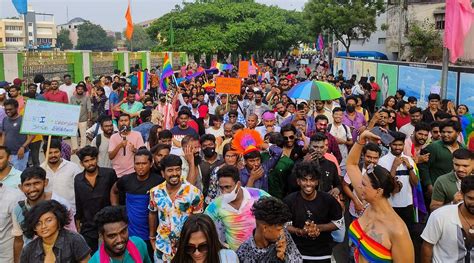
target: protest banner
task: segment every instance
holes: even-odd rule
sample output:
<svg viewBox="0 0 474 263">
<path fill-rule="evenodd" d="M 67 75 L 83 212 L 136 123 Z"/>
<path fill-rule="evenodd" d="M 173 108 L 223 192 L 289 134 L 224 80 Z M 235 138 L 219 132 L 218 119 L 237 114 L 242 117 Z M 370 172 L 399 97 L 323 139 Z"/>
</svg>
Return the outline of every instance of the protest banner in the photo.
<svg viewBox="0 0 474 263">
<path fill-rule="evenodd" d="M 309 63 L 309 59 L 301 59 L 300 64 L 304 65 L 308 65 Z"/>
<path fill-rule="evenodd" d="M 240 95 L 241 87 L 241 80 L 237 78 L 230 78 L 218 77 L 216 80 L 216 92 L 219 93 L 223 93 Z"/>
<path fill-rule="evenodd" d="M 256 68 L 255 67 L 251 65 L 250 67 L 249 65 L 249 75 L 256 75 L 257 73 Z"/>
<path fill-rule="evenodd" d="M 51 136 L 65 136 L 72 137 L 77 136 L 79 117 L 81 108 L 79 105 L 75 105 L 37 100 L 29 99 L 26 103 L 24 114 L 20 129 L 20 134 L 39 135 L 49 135 L 46 155 L 46 161 L 48 156 Z"/>
<path fill-rule="evenodd" d="M 247 78 L 249 74 L 249 61 L 240 61 L 239 64 L 239 78 Z"/>
</svg>

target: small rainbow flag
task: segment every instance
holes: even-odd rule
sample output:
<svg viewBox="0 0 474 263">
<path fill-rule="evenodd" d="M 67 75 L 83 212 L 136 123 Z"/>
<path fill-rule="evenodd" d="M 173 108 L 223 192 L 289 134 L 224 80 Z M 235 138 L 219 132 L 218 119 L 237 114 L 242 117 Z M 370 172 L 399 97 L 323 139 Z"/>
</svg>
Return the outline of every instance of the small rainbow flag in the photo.
<svg viewBox="0 0 474 263">
<path fill-rule="evenodd" d="M 216 68 L 220 71 L 224 71 L 229 70 L 230 72 L 233 68 L 233 65 L 231 64 L 226 64 L 216 63 L 215 68 Z"/>
<path fill-rule="evenodd" d="M 468 113 L 468 114 L 461 116 L 460 121 L 462 128 L 462 132 L 464 140 L 464 143 L 467 148 L 472 151 L 474 150 L 474 119 L 473 115 L 472 115 Z"/>
<path fill-rule="evenodd" d="M 160 77 L 160 81 L 161 85 L 160 85 L 162 92 L 166 92 L 167 88 L 169 83 L 166 81 L 165 80 L 169 77 L 173 75 L 173 71 L 169 58 L 168 53 L 165 53 L 165 55 L 163 65 L 163 70 Z"/>
<path fill-rule="evenodd" d="M 421 185 L 421 181 L 420 177 L 419 170 L 416 164 L 414 162 L 414 171 L 418 179 L 418 184 L 414 187 L 412 187 L 413 200 L 414 210 L 414 219 L 416 223 L 420 222 L 424 216 L 428 215 L 427 209 L 425 205 L 424 197 Z"/>
<path fill-rule="evenodd" d="M 148 86 L 149 76 L 148 72 L 139 70 L 137 74 L 138 83 L 137 88 L 138 91 L 146 91 Z"/>
</svg>

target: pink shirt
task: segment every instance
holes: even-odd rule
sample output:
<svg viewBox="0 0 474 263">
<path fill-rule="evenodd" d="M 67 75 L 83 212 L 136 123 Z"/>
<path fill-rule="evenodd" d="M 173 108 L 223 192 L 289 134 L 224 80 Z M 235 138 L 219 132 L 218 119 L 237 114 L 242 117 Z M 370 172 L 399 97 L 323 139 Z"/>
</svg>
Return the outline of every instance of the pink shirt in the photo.
<svg viewBox="0 0 474 263">
<path fill-rule="evenodd" d="M 324 156 L 324 158 L 332 162 L 336 165 L 338 171 L 338 175 L 341 176 L 341 171 L 340 166 L 336 158 L 333 154 L 329 153 L 325 153 Z"/>
<path fill-rule="evenodd" d="M 111 160 L 113 169 L 115 170 L 118 177 L 122 177 L 123 176 L 134 172 L 134 153 L 130 149 L 129 145 L 125 150 L 125 156 L 122 148 L 120 149 L 114 159 Z M 129 143 L 133 145 L 137 149 L 144 146 L 144 142 L 140 133 L 135 131 L 131 131 L 126 137 Z M 110 138 L 109 143 L 109 147 L 108 151 L 112 152 L 123 140 L 119 133 L 114 133 Z"/>
</svg>

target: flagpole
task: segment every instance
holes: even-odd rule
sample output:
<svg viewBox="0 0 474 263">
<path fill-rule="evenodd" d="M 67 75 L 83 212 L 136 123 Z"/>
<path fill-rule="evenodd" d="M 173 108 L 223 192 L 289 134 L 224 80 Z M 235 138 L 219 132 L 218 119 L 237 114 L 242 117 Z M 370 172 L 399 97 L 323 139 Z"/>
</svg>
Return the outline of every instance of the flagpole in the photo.
<svg viewBox="0 0 474 263">
<path fill-rule="evenodd" d="M 447 88 L 449 64 L 449 52 L 447 48 L 445 46 L 443 49 L 442 74 L 441 79 L 441 84 L 440 97 L 444 99 L 447 99 Z"/>
</svg>

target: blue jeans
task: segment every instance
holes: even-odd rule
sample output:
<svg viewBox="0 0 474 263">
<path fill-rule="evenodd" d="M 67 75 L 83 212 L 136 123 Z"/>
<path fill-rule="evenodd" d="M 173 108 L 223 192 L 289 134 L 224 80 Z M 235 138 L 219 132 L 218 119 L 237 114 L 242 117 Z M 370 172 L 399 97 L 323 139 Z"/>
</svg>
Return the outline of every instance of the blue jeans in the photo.
<svg viewBox="0 0 474 263">
<path fill-rule="evenodd" d="M 29 155 L 29 151 L 25 152 L 23 157 L 22 159 L 18 159 L 18 155 L 11 155 L 10 157 L 10 161 L 14 168 L 20 171 L 24 171 L 26 168 L 28 163 Z"/>
</svg>

